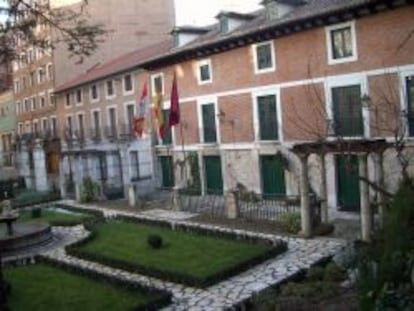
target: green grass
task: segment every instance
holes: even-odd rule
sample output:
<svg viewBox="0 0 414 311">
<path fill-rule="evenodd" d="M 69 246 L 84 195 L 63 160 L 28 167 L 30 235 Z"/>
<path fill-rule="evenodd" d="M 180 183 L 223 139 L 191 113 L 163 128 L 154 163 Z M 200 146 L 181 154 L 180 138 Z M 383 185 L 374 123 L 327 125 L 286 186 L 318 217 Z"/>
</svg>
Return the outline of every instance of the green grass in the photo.
<svg viewBox="0 0 414 311">
<path fill-rule="evenodd" d="M 41 213 L 41 217 L 37 218 L 32 218 L 31 211 L 27 211 L 20 213 L 19 217 L 18 222 L 46 222 L 54 226 L 73 226 L 81 223 L 87 220 L 93 218 L 88 215 L 75 214 L 65 213 L 43 209 L 42 209 Z"/>
<path fill-rule="evenodd" d="M 92 311 L 94 310 L 117 311 L 131 310 L 135 307 L 148 304 L 158 298 L 157 296 L 146 294 L 141 291 L 135 290 L 134 291 L 126 290 L 76 274 L 68 273 L 61 269 L 42 264 L 38 264 L 29 266 L 9 268 L 4 270 L 5 279 L 11 283 L 12 288 L 8 304 L 11 310 L 16 311 L 24 311 L 28 310 L 35 311 L 61 311 L 84 310 Z"/>
<path fill-rule="evenodd" d="M 246 262 L 261 256 L 268 252 L 272 247 L 268 245 L 248 243 L 244 241 L 239 241 L 180 231 L 174 231 L 162 227 L 116 221 L 98 223 L 95 228 L 96 237 L 83 245 L 77 247 L 76 251 L 87 256 L 97 258 L 102 257 L 110 261 L 126 262 L 130 266 L 135 264 L 171 274 L 179 274 L 202 280 L 224 272 Z M 152 234 L 160 235 L 165 245 L 160 249 L 152 249 L 147 243 L 147 237 Z"/>
</svg>

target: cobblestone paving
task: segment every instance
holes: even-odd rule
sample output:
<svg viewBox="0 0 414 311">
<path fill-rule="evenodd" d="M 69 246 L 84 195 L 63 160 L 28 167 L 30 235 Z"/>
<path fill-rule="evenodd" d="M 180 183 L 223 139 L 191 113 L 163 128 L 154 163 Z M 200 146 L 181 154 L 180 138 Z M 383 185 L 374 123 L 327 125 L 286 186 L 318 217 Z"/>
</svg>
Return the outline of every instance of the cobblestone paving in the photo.
<svg viewBox="0 0 414 311">
<path fill-rule="evenodd" d="M 230 232 L 243 235 L 256 236 L 269 239 L 282 239 L 288 242 L 288 251 L 238 275 L 221 282 L 206 289 L 197 289 L 178 284 L 167 282 L 153 278 L 107 267 L 97 263 L 90 262 L 67 255 L 62 247 L 45 253 L 45 256 L 71 264 L 79 266 L 123 279 L 134 281 L 169 291 L 173 294 L 173 303 L 162 310 L 223 310 L 236 305 L 250 298 L 255 294 L 267 288 L 278 284 L 301 270 L 309 267 L 320 260 L 338 253 L 345 247 L 345 241 L 332 239 L 311 239 L 289 238 L 268 234 L 260 234 L 239 230 L 233 230 L 220 227 L 196 223 L 186 220 L 178 220 L 173 211 L 170 211 L 163 216 L 169 215 L 170 222 L 220 231 Z M 117 215 L 122 215 L 147 219 L 158 219 L 154 215 L 108 210 L 104 210 L 105 217 L 113 217 Z M 76 207 L 88 209 L 103 210 L 96 206 L 76 204 Z M 88 233 L 78 229 L 78 237 L 84 236 Z M 62 203 L 75 205 L 72 201 L 62 201 Z"/>
</svg>

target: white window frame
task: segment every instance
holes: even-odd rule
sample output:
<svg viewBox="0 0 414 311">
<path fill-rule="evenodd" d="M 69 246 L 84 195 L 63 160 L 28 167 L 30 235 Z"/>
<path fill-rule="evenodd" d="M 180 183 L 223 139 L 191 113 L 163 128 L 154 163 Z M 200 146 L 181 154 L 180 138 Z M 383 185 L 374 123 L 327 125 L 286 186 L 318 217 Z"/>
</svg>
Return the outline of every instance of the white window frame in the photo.
<svg viewBox="0 0 414 311">
<path fill-rule="evenodd" d="M 84 138 L 85 138 L 87 133 L 85 132 L 87 131 L 86 124 L 87 124 L 85 116 L 85 112 L 84 111 L 80 111 L 76 113 L 76 122 L 75 120 L 76 125 L 76 129 L 79 133 L 80 132 L 80 128 L 79 117 L 81 114 L 83 117 L 83 122 Z"/>
<path fill-rule="evenodd" d="M 134 94 L 135 90 L 135 82 L 134 75 L 132 73 L 128 73 L 128 74 L 123 75 L 122 80 L 122 86 L 123 94 L 124 96 Z M 126 85 L 125 78 L 128 76 L 132 77 L 131 78 L 131 83 L 132 89 L 130 90 L 126 90 Z"/>
<path fill-rule="evenodd" d="M 72 104 L 73 98 L 73 92 L 68 92 L 66 93 L 65 94 L 65 109 L 69 109 L 71 108 L 73 103 Z M 69 105 L 68 102 L 68 97 L 69 99 Z"/>
<path fill-rule="evenodd" d="M 83 89 L 81 88 L 79 88 L 75 90 L 74 95 L 75 102 L 75 106 L 82 106 L 83 104 Z M 78 92 L 80 92 L 80 97 L 81 101 L 78 101 Z"/>
<path fill-rule="evenodd" d="M 361 91 L 361 98 L 365 95 L 369 96 L 369 92 L 367 76 L 363 74 L 353 74 L 349 75 L 345 75 L 337 76 L 329 78 L 325 81 L 325 92 L 327 117 L 332 123 L 335 127 L 334 120 L 333 102 L 332 95 L 332 88 L 343 87 L 354 85 L 360 85 Z M 347 139 L 356 139 L 371 138 L 371 132 L 370 125 L 371 127 L 370 114 L 369 107 L 362 107 L 362 111 L 363 127 L 364 131 L 363 136 L 341 137 Z M 336 135 L 334 135 L 333 139 L 336 139 Z"/>
<path fill-rule="evenodd" d="M 53 65 L 52 63 L 48 63 L 46 66 L 46 70 L 47 80 L 49 81 L 53 81 L 54 73 L 53 71 L 54 67 L 53 69 Z M 50 74 L 49 68 L 52 67 L 52 76 L 50 76 L 50 75 L 49 72 Z"/>
<path fill-rule="evenodd" d="M 253 120 L 254 134 L 254 138 L 255 142 L 264 144 L 269 143 L 273 143 L 277 142 L 281 143 L 284 142 L 283 124 L 282 109 L 281 99 L 280 92 L 280 87 L 263 87 L 265 88 L 260 88 L 252 91 L 251 95 L 252 97 Z M 278 129 L 278 140 L 266 140 L 264 141 L 260 139 L 260 123 L 258 111 L 258 98 L 265 96 L 275 96 L 276 104 L 276 109 L 278 126 L 277 131 Z"/>
<path fill-rule="evenodd" d="M 220 124 L 218 116 L 219 113 L 218 98 L 214 96 L 215 97 L 211 96 L 207 97 L 203 97 L 199 98 L 198 97 L 197 104 L 198 128 L 200 129 L 199 132 L 199 138 L 200 144 L 205 145 L 217 145 L 221 143 L 221 137 Z M 214 104 L 215 112 L 216 135 L 216 142 L 204 142 L 204 127 L 202 113 L 202 107 L 203 105 L 207 105 L 210 104 Z"/>
<path fill-rule="evenodd" d="M 16 114 L 18 115 L 22 113 L 22 104 L 19 100 L 17 103 L 16 101 Z"/>
<path fill-rule="evenodd" d="M 100 128 L 98 129 L 102 138 L 102 136 L 105 133 L 102 133 L 102 116 L 101 109 L 99 108 L 95 108 L 90 111 L 90 120 L 91 130 L 92 128 L 95 132 L 96 131 L 95 127 L 94 118 L 94 112 L 98 112 L 99 114 L 99 122 Z"/>
<path fill-rule="evenodd" d="M 20 135 L 24 134 L 24 124 L 23 122 L 19 122 L 18 125 L 18 134 Z"/>
<path fill-rule="evenodd" d="M 124 115 L 126 122 L 125 124 L 127 125 L 128 121 L 128 106 L 132 105 L 134 109 L 133 112 L 134 110 L 134 117 L 137 113 L 137 107 L 136 102 L 132 101 L 127 101 L 129 102 L 125 102 L 123 106 L 124 110 Z"/>
<path fill-rule="evenodd" d="M 53 106 L 53 105 L 54 90 L 53 89 L 49 89 L 47 92 L 47 96 L 48 104 L 49 106 Z"/>
<path fill-rule="evenodd" d="M 155 90 L 155 79 L 159 77 L 161 77 L 162 83 L 161 95 L 164 95 L 165 93 L 165 84 L 164 73 L 160 72 L 161 73 L 152 74 L 150 78 L 151 82 L 151 96 L 154 97 L 156 95 Z"/>
<path fill-rule="evenodd" d="M 213 73 L 211 59 L 205 59 L 197 62 L 197 74 L 198 84 L 200 85 L 209 84 L 213 82 Z M 210 77 L 209 80 L 204 80 L 206 81 L 201 80 L 201 67 L 206 65 L 208 66 L 209 74 Z"/>
<path fill-rule="evenodd" d="M 325 27 L 326 41 L 328 60 L 328 64 L 331 65 L 339 64 L 349 62 L 357 61 L 358 59 L 357 44 L 357 40 L 355 26 L 355 21 L 346 22 Z M 333 48 L 331 32 L 341 28 L 345 28 L 349 26 L 351 31 L 352 47 L 352 56 L 336 59 L 333 58 Z"/>
<path fill-rule="evenodd" d="M 113 79 L 107 79 L 109 80 L 105 80 L 105 98 L 108 100 L 114 99 L 116 96 L 115 80 Z M 107 83 L 110 81 L 112 81 L 112 84 L 113 94 L 111 95 L 108 94 L 108 88 Z"/>
<path fill-rule="evenodd" d="M 90 85 L 89 88 L 90 102 L 93 103 L 99 102 L 100 98 L 99 85 L 98 83 L 94 83 Z M 96 88 L 97 96 L 98 97 L 94 99 L 92 93 L 93 95 L 92 89 L 94 85 Z"/>
<path fill-rule="evenodd" d="M 44 121 L 49 122 L 48 118 L 46 117 L 42 117 L 41 120 L 41 131 L 42 131 L 44 132 L 48 129 L 44 127 L 44 122 L 46 122 Z M 48 124 L 49 126 L 50 128 L 50 124 Z"/>
<path fill-rule="evenodd" d="M 399 76 L 400 94 L 401 119 L 401 125 L 402 123 L 404 129 L 406 129 L 405 136 L 407 138 L 413 139 L 414 137 L 409 135 L 409 127 L 407 115 L 403 112 L 408 112 L 408 97 L 406 83 L 406 78 L 409 76 L 414 76 L 414 69 L 410 69 L 412 70 L 407 70 L 400 72 Z"/>
<path fill-rule="evenodd" d="M 38 105 L 39 109 L 42 109 L 47 107 L 46 96 L 45 92 L 40 92 L 42 93 L 39 93 L 37 97 L 38 99 Z M 44 100 L 44 105 L 42 108 L 41 103 L 41 98 L 45 99 Z"/>
<path fill-rule="evenodd" d="M 57 119 L 56 115 L 53 115 L 49 117 L 49 126 L 51 133 L 52 134 L 56 134 L 57 136 L 58 130 L 58 126 Z M 53 128 L 53 120 L 55 120 L 55 124 L 56 126 L 57 127 Z"/>
<path fill-rule="evenodd" d="M 265 73 L 274 72 L 276 69 L 276 61 L 275 50 L 274 41 L 272 40 L 270 41 L 266 41 L 252 45 L 253 54 L 254 62 L 254 73 L 257 74 L 261 74 Z M 271 53 L 272 66 L 268 68 L 260 69 L 258 67 L 258 61 L 257 48 L 264 45 L 270 45 Z"/>
<path fill-rule="evenodd" d="M 113 108 L 114 110 L 115 108 L 115 127 L 118 133 L 119 131 L 118 116 L 118 112 L 117 105 L 111 105 L 106 107 L 106 126 L 111 129 L 110 118 L 109 110 Z"/>
</svg>

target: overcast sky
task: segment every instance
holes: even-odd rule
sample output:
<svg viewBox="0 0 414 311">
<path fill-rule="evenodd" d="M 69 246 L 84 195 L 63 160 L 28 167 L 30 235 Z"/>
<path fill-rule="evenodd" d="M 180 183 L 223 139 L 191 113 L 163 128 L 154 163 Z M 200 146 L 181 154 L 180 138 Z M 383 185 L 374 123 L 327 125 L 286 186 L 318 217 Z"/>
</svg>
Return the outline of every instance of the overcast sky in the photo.
<svg viewBox="0 0 414 311">
<path fill-rule="evenodd" d="M 214 18 L 220 10 L 230 10 L 243 13 L 253 11 L 261 7 L 260 2 L 262 0 L 175 0 L 176 10 L 176 23 L 178 26 L 183 25 L 194 25 L 201 26 L 211 24 L 218 21 Z"/>
</svg>

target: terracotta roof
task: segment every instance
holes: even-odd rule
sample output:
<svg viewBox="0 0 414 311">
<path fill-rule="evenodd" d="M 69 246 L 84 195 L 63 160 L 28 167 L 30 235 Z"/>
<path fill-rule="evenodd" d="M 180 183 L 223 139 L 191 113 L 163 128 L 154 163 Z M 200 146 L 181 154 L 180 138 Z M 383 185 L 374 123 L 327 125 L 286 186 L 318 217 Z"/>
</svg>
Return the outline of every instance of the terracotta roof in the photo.
<svg viewBox="0 0 414 311">
<path fill-rule="evenodd" d="M 129 53 L 124 54 L 100 65 L 98 65 L 70 80 L 60 85 L 55 89 L 55 93 L 60 93 L 66 90 L 78 87 L 84 84 L 103 79 L 112 75 L 134 69 L 139 67 L 139 64 L 147 60 L 152 58 L 156 55 L 160 55 L 170 50 L 172 46 L 172 40 L 166 40 L 155 44 Z"/>
</svg>

